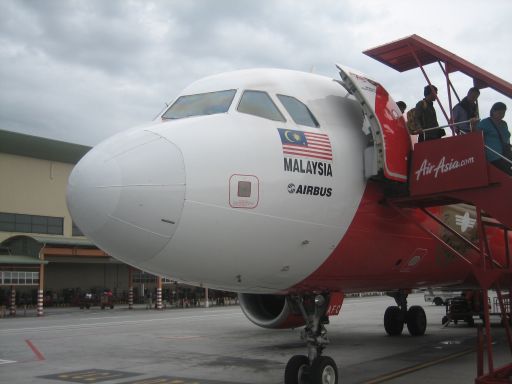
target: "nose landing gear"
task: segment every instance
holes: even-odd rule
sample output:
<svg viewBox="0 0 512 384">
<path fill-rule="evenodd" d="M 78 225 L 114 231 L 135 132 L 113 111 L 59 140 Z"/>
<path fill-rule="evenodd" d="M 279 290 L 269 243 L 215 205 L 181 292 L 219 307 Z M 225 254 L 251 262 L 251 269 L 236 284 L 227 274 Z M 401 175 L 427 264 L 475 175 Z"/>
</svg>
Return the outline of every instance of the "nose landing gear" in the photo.
<svg viewBox="0 0 512 384">
<path fill-rule="evenodd" d="M 291 300 L 299 309 L 307 324 L 301 334 L 301 338 L 306 341 L 308 349 L 308 356 L 302 355 L 294 355 L 288 362 L 285 371 L 285 384 L 338 384 L 338 372 L 337 365 L 331 357 L 321 355 L 329 342 L 326 335 L 327 331 L 324 325 L 330 323 L 326 315 L 328 300 L 322 295 L 315 296 L 292 296 Z"/>
</svg>

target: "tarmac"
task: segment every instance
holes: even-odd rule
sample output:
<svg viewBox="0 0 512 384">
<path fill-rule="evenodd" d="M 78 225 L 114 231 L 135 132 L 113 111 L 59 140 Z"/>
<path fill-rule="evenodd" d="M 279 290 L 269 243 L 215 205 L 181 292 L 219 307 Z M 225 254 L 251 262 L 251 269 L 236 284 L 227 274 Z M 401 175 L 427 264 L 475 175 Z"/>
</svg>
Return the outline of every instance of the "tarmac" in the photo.
<svg viewBox="0 0 512 384">
<path fill-rule="evenodd" d="M 225 383 L 250 384 L 283 383 L 284 371 L 288 359 L 294 354 L 307 354 L 304 342 L 300 340 L 300 330 L 270 330 L 257 327 L 246 319 L 238 306 L 157 310 L 147 310 L 143 305 L 129 311 L 125 305 L 110 309 L 47 308 L 44 317 L 34 317 L 30 311 L 23 316 L 0 318 L 0 383 L 44 383 L 167 384 L 213 384 Z M 332 318 L 327 327 L 330 344 L 323 353 L 332 357 L 338 365 L 341 384 L 362 383 L 366 384 L 389 383 L 473 383 L 476 376 L 476 329 L 460 323 L 444 327 L 440 324 L 446 308 L 424 303 L 422 294 L 409 295 L 409 305 L 423 305 L 428 319 L 427 333 L 420 337 L 411 337 L 406 329 L 401 337 L 388 337 L 383 328 L 383 315 L 387 306 L 394 305 L 394 301 L 386 295 L 345 299 L 340 315 Z M 499 319 L 492 319 L 493 348 L 495 357 L 494 366 L 499 367 L 510 362 L 511 358 L 503 327 L 499 326 Z"/>
</svg>

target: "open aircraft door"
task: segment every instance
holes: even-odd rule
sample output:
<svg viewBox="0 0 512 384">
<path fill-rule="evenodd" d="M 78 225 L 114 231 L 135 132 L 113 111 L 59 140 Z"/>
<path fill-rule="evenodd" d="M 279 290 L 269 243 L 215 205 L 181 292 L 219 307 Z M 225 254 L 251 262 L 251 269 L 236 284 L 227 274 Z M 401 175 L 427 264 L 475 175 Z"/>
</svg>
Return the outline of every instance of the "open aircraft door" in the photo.
<svg viewBox="0 0 512 384">
<path fill-rule="evenodd" d="M 373 139 L 373 145 L 365 150 L 365 172 L 367 177 L 381 174 L 388 179 L 400 182 L 407 182 L 408 166 L 408 159 L 411 149 L 411 140 L 406 127 L 404 118 L 395 102 L 382 85 L 363 74 L 348 67 L 337 64 L 344 87 L 360 102 L 366 119 L 369 124 L 369 129 Z"/>
</svg>

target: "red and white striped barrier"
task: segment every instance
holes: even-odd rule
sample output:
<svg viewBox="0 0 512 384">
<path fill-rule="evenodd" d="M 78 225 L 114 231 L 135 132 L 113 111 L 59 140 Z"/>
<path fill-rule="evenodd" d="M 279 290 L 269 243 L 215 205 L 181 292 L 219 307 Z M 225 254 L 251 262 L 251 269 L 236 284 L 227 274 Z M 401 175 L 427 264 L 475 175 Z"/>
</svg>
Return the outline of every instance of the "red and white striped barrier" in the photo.
<svg viewBox="0 0 512 384">
<path fill-rule="evenodd" d="M 37 303 L 37 316 L 39 317 L 44 315 L 43 304 L 43 290 L 38 290 Z"/>
<path fill-rule="evenodd" d="M 15 316 L 16 314 L 16 292 L 14 288 L 12 288 L 11 291 L 11 299 L 10 304 L 11 302 L 10 309 L 10 314 L 11 316 Z"/>
<path fill-rule="evenodd" d="M 163 308 L 162 301 L 162 288 L 157 288 L 156 291 L 156 309 L 160 310 Z"/>
<path fill-rule="evenodd" d="M 129 287 L 128 296 L 128 307 L 129 309 L 133 309 L 133 287 Z"/>
</svg>

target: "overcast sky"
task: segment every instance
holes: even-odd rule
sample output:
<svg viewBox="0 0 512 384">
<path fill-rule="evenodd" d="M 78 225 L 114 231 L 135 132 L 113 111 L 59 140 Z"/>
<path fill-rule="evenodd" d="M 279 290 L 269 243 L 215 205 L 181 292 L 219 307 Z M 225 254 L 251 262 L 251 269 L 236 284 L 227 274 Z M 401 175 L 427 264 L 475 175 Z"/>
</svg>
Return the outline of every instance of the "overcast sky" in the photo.
<svg viewBox="0 0 512 384">
<path fill-rule="evenodd" d="M 328 0 L 313 1 L 269 0 L 154 1 L 76 0 L 0 0 L 0 129 L 15 131 L 67 141 L 91 145 L 117 132 L 150 120 L 189 83 L 202 77 L 226 71 L 255 67 L 288 68 L 337 77 L 335 62 L 361 70 L 382 83 L 395 98 L 404 100 L 410 107 L 420 99 L 425 82 L 419 70 L 399 73 L 364 55 L 361 51 L 416 33 L 508 81 L 512 81 L 512 1 L 508 0 L 432 0 L 428 1 Z M 481 98 L 481 115 L 486 117 L 493 101 L 504 101 L 511 108 L 512 104 L 505 96 L 484 89 Z M 446 87 L 436 63 L 426 68 L 442 92 Z M 461 76 L 454 76 L 455 87 L 464 95 L 471 82 Z M 511 111 L 505 119 L 512 124 Z"/>
</svg>

